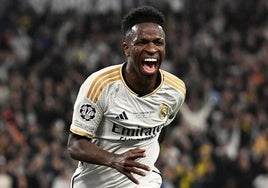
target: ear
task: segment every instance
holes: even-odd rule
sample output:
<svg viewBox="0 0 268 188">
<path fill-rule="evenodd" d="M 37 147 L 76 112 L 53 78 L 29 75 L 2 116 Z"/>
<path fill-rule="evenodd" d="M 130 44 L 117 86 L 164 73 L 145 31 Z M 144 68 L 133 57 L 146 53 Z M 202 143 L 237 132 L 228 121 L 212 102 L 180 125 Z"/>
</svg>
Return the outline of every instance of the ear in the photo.
<svg viewBox="0 0 268 188">
<path fill-rule="evenodd" d="M 124 41 L 123 44 L 123 49 L 126 56 L 127 57 L 129 57 L 130 53 L 129 44 L 128 46 L 127 42 Z"/>
</svg>

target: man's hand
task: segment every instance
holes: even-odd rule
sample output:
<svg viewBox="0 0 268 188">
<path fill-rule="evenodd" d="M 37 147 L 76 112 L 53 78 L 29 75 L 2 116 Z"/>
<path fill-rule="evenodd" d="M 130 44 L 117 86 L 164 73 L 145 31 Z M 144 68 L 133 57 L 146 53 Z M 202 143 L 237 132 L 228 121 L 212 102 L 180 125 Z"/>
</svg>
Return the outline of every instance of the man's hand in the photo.
<svg viewBox="0 0 268 188">
<path fill-rule="evenodd" d="M 138 180 L 131 174 L 133 173 L 137 174 L 143 176 L 147 175 L 146 174 L 143 170 L 150 171 L 150 167 L 148 166 L 135 161 L 136 159 L 140 158 L 145 157 L 145 150 L 143 149 L 133 149 L 121 154 L 116 154 L 111 160 L 111 167 L 114 168 L 120 172 L 125 175 L 133 182 L 137 184 L 139 184 Z"/>
<path fill-rule="evenodd" d="M 146 175 L 145 171 L 150 171 L 150 167 L 134 160 L 145 157 L 145 149 L 131 149 L 128 151 L 121 154 L 117 154 L 111 153 L 100 148 L 90 141 L 92 140 L 81 136 L 70 133 L 68 141 L 68 151 L 71 157 L 76 160 L 82 161 L 93 164 L 109 166 L 115 169 L 126 176 L 132 181 L 137 184 L 139 183 L 137 179 L 133 177 L 133 173 L 138 175 L 145 176 Z"/>
</svg>

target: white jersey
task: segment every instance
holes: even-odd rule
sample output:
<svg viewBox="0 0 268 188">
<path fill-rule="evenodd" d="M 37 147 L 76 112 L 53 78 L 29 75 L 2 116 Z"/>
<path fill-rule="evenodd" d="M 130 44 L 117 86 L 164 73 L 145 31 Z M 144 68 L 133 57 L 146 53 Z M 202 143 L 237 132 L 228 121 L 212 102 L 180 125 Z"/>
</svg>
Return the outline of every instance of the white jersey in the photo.
<svg viewBox="0 0 268 188">
<path fill-rule="evenodd" d="M 139 162 L 150 166 L 153 171 L 147 173 L 146 177 L 135 175 L 143 188 L 147 185 L 152 188 L 153 186 L 150 182 L 158 184 L 157 188 L 161 186 L 161 176 L 154 171 L 159 172 L 154 166 L 159 154 L 159 146 L 158 139 L 161 129 L 169 124 L 175 117 L 180 107 L 184 101 L 186 91 L 184 82 L 175 76 L 163 70 L 160 70 L 161 76 L 161 84 L 152 92 L 144 96 L 140 97 L 129 88 L 123 79 L 122 70 L 123 64 L 110 66 L 94 73 L 88 77 L 81 87 L 75 103 L 73 117 L 70 131 L 75 134 L 92 138 L 94 143 L 99 147 L 110 152 L 119 154 L 135 148 L 146 149 L 146 157 L 137 159 Z M 116 170 L 109 167 L 79 162 L 79 166 L 73 176 L 72 181 L 72 187 L 77 188 L 100 188 L 132 188 L 138 185 L 131 182 L 127 177 Z"/>
</svg>

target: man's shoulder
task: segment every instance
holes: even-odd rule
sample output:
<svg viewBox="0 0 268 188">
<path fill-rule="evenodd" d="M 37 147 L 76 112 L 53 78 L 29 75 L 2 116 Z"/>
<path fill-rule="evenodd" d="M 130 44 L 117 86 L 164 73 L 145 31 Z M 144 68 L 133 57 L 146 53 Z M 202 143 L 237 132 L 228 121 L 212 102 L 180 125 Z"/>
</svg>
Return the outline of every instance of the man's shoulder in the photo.
<svg viewBox="0 0 268 188">
<path fill-rule="evenodd" d="M 121 70 L 122 64 L 117 64 L 115 65 L 111 65 L 106 67 L 99 70 L 98 70 L 90 75 L 89 75 L 85 81 L 86 84 L 93 84 L 97 82 L 103 82 L 109 80 L 120 79 L 121 75 Z"/>
<path fill-rule="evenodd" d="M 103 68 L 97 71 L 90 75 L 90 77 L 98 77 L 96 76 L 102 77 L 108 74 L 108 75 L 115 74 L 120 74 L 121 69 L 122 65 L 123 64 L 118 64 L 114 65 L 111 65 Z"/>
<path fill-rule="evenodd" d="M 83 84 L 87 91 L 87 97 L 93 101 L 94 102 L 96 102 L 98 99 L 103 90 L 112 83 L 117 82 L 115 81 L 120 81 L 122 78 L 121 70 L 122 64 L 118 64 L 116 65 L 112 65 L 99 70 L 90 75 L 87 79 Z"/>
<path fill-rule="evenodd" d="M 178 91 L 184 95 L 185 97 L 186 91 L 186 87 L 184 81 L 175 75 L 171 73 L 164 70 L 161 70 L 161 71 L 163 78 L 163 82 L 166 84 L 170 87 Z"/>
</svg>

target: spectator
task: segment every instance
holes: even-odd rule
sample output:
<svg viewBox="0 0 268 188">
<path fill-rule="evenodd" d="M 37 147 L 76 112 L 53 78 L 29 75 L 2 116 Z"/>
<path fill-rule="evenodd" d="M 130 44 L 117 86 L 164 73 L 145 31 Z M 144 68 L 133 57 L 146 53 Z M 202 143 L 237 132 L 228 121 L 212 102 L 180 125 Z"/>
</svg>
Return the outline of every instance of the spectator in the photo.
<svg viewBox="0 0 268 188">
<path fill-rule="evenodd" d="M 171 63 L 167 64 L 166 68 L 185 80 L 189 91 L 185 105 L 191 106 L 194 99 L 198 109 L 212 96 L 218 99 L 205 116 L 200 116 L 203 120 L 202 124 L 197 121 L 197 126 L 207 125 L 203 134 L 195 134 L 186 123 L 182 112 L 173 124 L 174 129 L 168 133 L 172 141 L 168 140 L 162 144 L 169 152 L 163 149 L 158 162 L 166 182 L 163 186 L 176 187 L 180 185 L 197 185 L 200 180 L 196 175 L 194 170 L 201 160 L 200 151 L 204 143 L 210 143 L 211 170 L 202 177 L 203 182 L 210 182 L 212 176 L 215 180 L 213 186 L 218 188 L 236 185 L 241 187 L 241 178 L 247 177 L 249 186 L 259 188 L 266 179 L 265 163 L 267 138 L 268 84 L 268 5 L 266 0 L 250 1 L 212 1 L 208 0 L 182 1 L 158 1 L 115 0 L 113 6 L 93 4 L 93 0 L 66 1 L 62 0 L 22 1 L 14 0 L 12 1 L 1 1 L 0 16 L 0 155 L 5 161 L 1 166 L 1 176 L 7 176 L 14 188 L 23 185 L 30 187 L 52 187 L 52 182 L 56 181 L 54 177 L 61 177 L 60 173 L 77 166 L 65 154 L 66 140 L 71 120 L 72 106 L 79 86 L 90 73 L 104 66 L 109 62 L 121 62 L 121 47 L 114 42 L 120 40 L 119 25 L 118 21 L 126 10 L 141 4 L 152 4 L 164 12 L 167 18 L 167 46 L 166 61 Z M 170 167 L 167 161 L 176 163 L 176 169 Z M 93 40 L 97 40 L 99 44 L 95 49 L 92 45 Z M 58 167 L 54 164 L 59 158 L 62 163 Z M 95 58 L 98 62 L 91 61 L 88 57 Z M 92 50 L 97 51 L 97 55 L 92 54 Z M 103 46 L 102 42 L 108 45 Z"/>
</svg>

